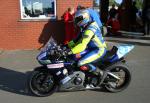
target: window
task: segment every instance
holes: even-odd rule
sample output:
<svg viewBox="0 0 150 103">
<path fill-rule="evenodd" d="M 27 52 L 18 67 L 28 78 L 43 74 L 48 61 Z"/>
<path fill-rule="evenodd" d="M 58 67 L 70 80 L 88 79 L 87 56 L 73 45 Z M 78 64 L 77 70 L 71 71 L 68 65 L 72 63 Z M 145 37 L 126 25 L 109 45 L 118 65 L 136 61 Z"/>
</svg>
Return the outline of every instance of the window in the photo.
<svg viewBox="0 0 150 103">
<path fill-rule="evenodd" d="M 21 14 L 21 19 L 55 19 L 56 17 L 56 0 L 20 0 Z"/>
</svg>

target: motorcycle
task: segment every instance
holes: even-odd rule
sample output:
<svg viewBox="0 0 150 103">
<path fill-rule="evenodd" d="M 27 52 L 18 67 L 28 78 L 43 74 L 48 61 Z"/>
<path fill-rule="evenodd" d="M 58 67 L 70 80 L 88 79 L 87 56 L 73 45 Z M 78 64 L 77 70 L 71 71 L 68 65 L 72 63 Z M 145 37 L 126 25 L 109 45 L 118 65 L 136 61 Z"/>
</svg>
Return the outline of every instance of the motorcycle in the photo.
<svg viewBox="0 0 150 103">
<path fill-rule="evenodd" d="M 131 78 L 131 74 L 125 60 L 124 56 L 131 51 L 134 47 L 133 45 L 126 45 L 126 44 L 118 46 L 113 46 L 112 50 L 107 50 L 107 51 L 104 57 L 92 64 L 96 66 L 96 73 L 93 73 L 87 70 L 81 70 L 79 66 L 77 68 L 76 63 L 79 58 L 77 58 L 73 55 L 67 56 L 62 45 L 58 45 L 53 38 L 50 38 L 50 39 L 43 49 L 41 51 L 37 57 L 38 62 L 42 65 L 42 66 L 35 68 L 32 72 L 29 78 L 28 85 L 29 83 L 29 88 L 32 93 L 37 96 L 42 96 L 40 97 L 52 95 L 54 92 L 59 91 L 70 91 L 95 89 L 99 89 L 104 88 L 109 91 L 112 92 L 119 92 L 127 88 L 130 82 Z M 84 54 L 88 52 L 86 49 L 83 53 Z"/>
</svg>

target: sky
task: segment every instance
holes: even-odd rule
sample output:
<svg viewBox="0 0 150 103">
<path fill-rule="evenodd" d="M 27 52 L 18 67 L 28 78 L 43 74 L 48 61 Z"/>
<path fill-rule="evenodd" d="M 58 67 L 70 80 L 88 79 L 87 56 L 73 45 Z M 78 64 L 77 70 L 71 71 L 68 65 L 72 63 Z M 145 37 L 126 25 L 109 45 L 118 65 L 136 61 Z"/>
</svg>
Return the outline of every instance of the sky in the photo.
<svg viewBox="0 0 150 103">
<path fill-rule="evenodd" d="M 119 4 L 123 3 L 122 2 L 122 0 L 114 0 Z"/>
<path fill-rule="evenodd" d="M 122 0 L 114 0 L 119 4 L 123 3 L 122 2 Z M 98 5 L 99 3 L 99 1 L 101 0 L 95 0 Z"/>
<path fill-rule="evenodd" d="M 98 5 L 99 3 L 99 1 L 101 0 L 95 0 Z"/>
</svg>

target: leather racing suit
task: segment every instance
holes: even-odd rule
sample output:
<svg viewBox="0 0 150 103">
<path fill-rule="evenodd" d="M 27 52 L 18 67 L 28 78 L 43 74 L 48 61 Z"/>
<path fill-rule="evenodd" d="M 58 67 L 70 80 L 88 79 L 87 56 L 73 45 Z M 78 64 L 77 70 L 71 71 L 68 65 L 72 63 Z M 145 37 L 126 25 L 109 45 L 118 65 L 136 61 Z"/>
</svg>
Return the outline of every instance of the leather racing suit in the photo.
<svg viewBox="0 0 150 103">
<path fill-rule="evenodd" d="M 85 65 L 85 64 L 89 64 L 101 58 L 105 55 L 106 51 L 106 44 L 102 36 L 101 31 L 97 23 L 95 22 L 90 22 L 86 27 L 82 28 L 81 32 L 78 35 L 77 39 L 75 40 L 70 41 L 68 44 L 68 45 L 70 48 L 72 53 L 75 54 L 81 53 L 85 51 L 83 50 L 88 50 L 89 52 L 84 55 L 84 56 L 80 58 L 77 64 L 79 67 Z M 94 66 L 91 65 L 93 70 L 95 70 Z"/>
</svg>

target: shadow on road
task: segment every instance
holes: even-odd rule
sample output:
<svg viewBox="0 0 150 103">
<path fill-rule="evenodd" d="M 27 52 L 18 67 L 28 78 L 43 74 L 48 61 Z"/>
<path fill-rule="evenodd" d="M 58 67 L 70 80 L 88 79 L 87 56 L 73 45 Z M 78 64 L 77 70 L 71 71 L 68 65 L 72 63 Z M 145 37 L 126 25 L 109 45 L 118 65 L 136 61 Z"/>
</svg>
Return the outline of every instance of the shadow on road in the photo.
<svg viewBox="0 0 150 103">
<path fill-rule="evenodd" d="M 8 69 L 0 67 L 0 90 L 4 90 L 5 91 L 14 93 L 22 95 L 32 96 L 31 95 L 28 91 L 27 84 L 27 78 L 29 74 L 29 71 L 28 73 L 24 73 Z"/>
<path fill-rule="evenodd" d="M 31 95 L 33 94 L 29 92 L 27 82 L 28 77 L 30 73 L 31 72 L 24 73 L 8 69 L 1 67 L 0 68 L 0 90 L 1 90 L 17 94 L 22 95 L 30 96 L 34 96 L 35 95 Z M 86 93 L 86 90 L 77 90 L 73 91 L 59 91 L 56 93 L 60 94 L 58 93 L 73 92 L 85 91 Z M 107 94 L 107 91 L 103 89 L 100 89 L 96 90 L 90 90 L 93 91 L 102 92 L 106 92 Z"/>
<path fill-rule="evenodd" d="M 102 92 L 107 93 L 111 93 L 104 88 L 99 88 L 101 89 L 89 89 L 77 90 L 72 90 L 68 91 L 70 90 L 66 91 L 68 90 L 64 91 L 66 90 L 62 91 L 58 91 L 57 93 L 61 93 L 59 94 L 64 93 L 67 92 L 65 93 L 70 92 L 75 92 L 86 91 L 84 92 L 89 91 L 101 92 L 102 94 Z"/>
</svg>

